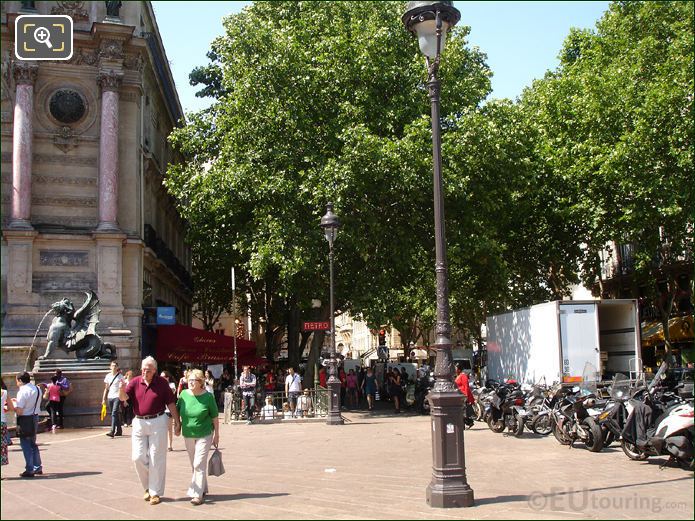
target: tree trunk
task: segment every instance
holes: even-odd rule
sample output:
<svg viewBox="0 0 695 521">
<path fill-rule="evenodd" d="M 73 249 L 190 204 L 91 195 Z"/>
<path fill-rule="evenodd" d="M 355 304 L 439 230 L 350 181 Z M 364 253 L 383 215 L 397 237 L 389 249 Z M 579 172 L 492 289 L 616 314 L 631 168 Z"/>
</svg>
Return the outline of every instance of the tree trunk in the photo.
<svg viewBox="0 0 695 521">
<path fill-rule="evenodd" d="M 669 321 L 676 295 L 678 291 L 678 285 L 676 280 L 672 278 L 669 278 L 665 294 L 659 293 L 657 284 L 657 294 L 656 299 L 657 307 L 659 311 L 663 330 L 666 351 L 665 356 L 667 361 L 670 363 L 672 348 L 670 340 Z M 665 299 L 662 301 L 662 296 Z"/>
<path fill-rule="evenodd" d="M 304 387 L 313 387 L 314 383 L 315 368 L 318 363 L 325 337 L 325 331 L 315 331 L 312 336 L 312 340 L 311 347 L 308 358 L 307 365 L 304 377 Z M 328 320 L 330 312 L 327 306 L 323 306 L 320 310 L 318 319 L 323 321 Z"/>
<path fill-rule="evenodd" d="M 297 369 L 301 358 L 301 354 L 299 340 L 299 310 L 296 304 L 296 297 L 290 297 L 287 302 L 287 311 L 286 315 L 287 319 L 287 325 L 288 357 L 290 366 L 291 366 Z"/>
</svg>

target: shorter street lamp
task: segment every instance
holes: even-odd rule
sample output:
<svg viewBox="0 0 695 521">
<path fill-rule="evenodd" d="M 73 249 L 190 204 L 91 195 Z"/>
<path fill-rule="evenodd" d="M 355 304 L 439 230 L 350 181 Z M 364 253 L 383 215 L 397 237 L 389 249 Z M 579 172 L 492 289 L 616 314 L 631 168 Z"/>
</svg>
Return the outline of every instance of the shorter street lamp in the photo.
<svg viewBox="0 0 695 521">
<path fill-rule="evenodd" d="M 330 349 L 329 353 L 330 357 L 327 364 L 328 376 L 327 385 L 329 392 L 329 408 L 327 420 L 327 425 L 340 425 L 345 424 L 340 413 L 340 381 L 338 377 L 338 361 L 336 357 L 335 334 L 334 299 L 333 268 L 333 244 L 340 226 L 339 220 L 333 212 L 333 204 L 329 202 L 327 205 L 327 212 L 321 219 L 320 227 L 324 230 L 325 236 L 329 244 L 330 300 L 330 309 L 331 331 Z"/>
<path fill-rule="evenodd" d="M 433 507 L 468 507 L 474 504 L 474 494 L 466 479 L 465 466 L 463 411 L 463 397 L 453 382 L 453 361 L 451 345 L 451 325 L 449 317 L 448 285 L 441 163 L 441 142 L 439 100 L 440 94 L 440 83 L 437 77 L 441 54 L 444 49 L 447 31 L 459 21 L 460 14 L 451 1 L 409 1 L 402 19 L 406 29 L 416 35 L 421 52 L 426 56 L 428 75 L 427 87 L 431 104 L 431 117 L 433 148 L 433 175 L 434 195 L 436 298 L 437 315 L 435 348 L 436 352 L 434 387 L 428 396 L 431 414 L 433 459 L 432 479 L 426 490 L 426 502 Z"/>
</svg>

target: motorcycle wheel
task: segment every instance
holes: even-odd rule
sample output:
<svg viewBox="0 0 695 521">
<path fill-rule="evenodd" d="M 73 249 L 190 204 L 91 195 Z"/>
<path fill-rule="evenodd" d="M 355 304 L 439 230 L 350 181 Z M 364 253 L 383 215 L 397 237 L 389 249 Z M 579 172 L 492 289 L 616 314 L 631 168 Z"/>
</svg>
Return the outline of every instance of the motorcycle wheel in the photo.
<svg viewBox="0 0 695 521">
<path fill-rule="evenodd" d="M 474 413 L 474 419 L 478 421 L 482 421 L 483 419 L 484 413 L 484 409 L 481 403 L 477 401 L 472 405 Z"/>
<path fill-rule="evenodd" d="M 542 416 L 537 416 L 533 421 L 531 428 L 534 433 L 541 435 L 546 436 L 550 434 L 553 430 L 552 422 L 549 415 L 544 415 Z"/>
<path fill-rule="evenodd" d="M 601 428 L 592 417 L 587 417 L 581 422 L 589 432 L 589 439 L 585 441 L 586 448 L 592 452 L 599 452 L 602 450 L 604 443 L 604 437 Z"/>
<path fill-rule="evenodd" d="M 523 434 L 524 428 L 524 423 L 525 423 L 522 418 L 520 418 L 518 414 L 514 413 L 513 415 L 516 425 L 509 429 L 513 431 L 513 433 L 515 437 L 519 437 Z"/>
<path fill-rule="evenodd" d="M 603 431 L 604 437 L 604 445 L 603 443 L 604 448 L 606 448 L 610 446 L 615 440 L 615 434 L 611 431 L 607 429 Z"/>
<path fill-rule="evenodd" d="M 488 414 L 487 422 L 488 426 L 492 431 L 496 433 L 500 433 L 504 431 L 505 429 L 505 424 L 503 420 L 503 419 L 498 420 L 494 421 L 491 414 L 489 416 Z"/>
<path fill-rule="evenodd" d="M 643 461 L 648 458 L 648 454 L 645 452 L 640 450 L 633 444 L 622 439 L 621 446 L 622 449 L 629 459 L 637 461 Z"/>
<path fill-rule="evenodd" d="M 558 442 L 562 445 L 569 445 L 571 441 L 562 428 L 558 424 L 553 424 L 552 429 L 553 434 Z"/>
</svg>

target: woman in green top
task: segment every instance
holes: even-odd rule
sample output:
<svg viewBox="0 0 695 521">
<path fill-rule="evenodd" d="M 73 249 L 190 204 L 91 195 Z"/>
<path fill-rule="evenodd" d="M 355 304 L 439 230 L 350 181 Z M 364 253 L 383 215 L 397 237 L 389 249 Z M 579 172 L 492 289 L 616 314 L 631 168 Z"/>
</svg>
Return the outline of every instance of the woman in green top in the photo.
<svg viewBox="0 0 695 521">
<path fill-rule="evenodd" d="M 204 496 L 207 492 L 207 465 L 208 455 L 211 445 L 218 446 L 219 440 L 219 430 L 218 409 L 213 395 L 205 390 L 204 376 L 201 370 L 193 370 L 188 373 L 188 389 L 181 392 L 177 404 L 177 408 L 181 417 L 181 427 L 186 447 L 193 470 L 192 480 L 187 493 L 191 498 L 192 505 L 199 505 L 203 503 Z"/>
</svg>

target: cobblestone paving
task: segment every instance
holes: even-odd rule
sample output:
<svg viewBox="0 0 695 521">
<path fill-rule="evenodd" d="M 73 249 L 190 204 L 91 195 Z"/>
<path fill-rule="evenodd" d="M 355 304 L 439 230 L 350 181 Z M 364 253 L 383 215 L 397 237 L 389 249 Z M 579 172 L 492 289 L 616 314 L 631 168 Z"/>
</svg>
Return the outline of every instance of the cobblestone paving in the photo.
<svg viewBox="0 0 695 521">
<path fill-rule="evenodd" d="M 465 433 L 468 480 L 475 492 L 475 506 L 467 509 L 432 509 L 425 503 L 425 491 L 431 476 L 432 455 L 429 416 L 347 413 L 345 426 L 328 426 L 322 423 L 286 423 L 266 425 L 221 424 L 221 446 L 226 475 L 209 478 L 210 494 L 204 506 L 192 506 L 185 495 L 191 473 L 182 438 L 174 439 L 175 452 L 169 453 L 166 491 L 162 503 L 153 507 L 142 500 L 142 492 L 130 460 L 130 428 L 119 439 L 105 437 L 106 428 L 67 430 L 39 435 L 45 475 L 28 480 L 17 477 L 23 469 L 23 458 L 17 440 L 10 450 L 10 464 L 3 467 L 1 519 L 14 519 L 436 519 L 694 519 L 693 473 L 674 467 L 658 468 L 666 460 L 654 457 L 647 462 L 630 462 L 617 446 L 594 455 L 580 445 L 570 450 L 554 440 L 527 433 L 520 439 L 492 432 L 480 423 Z"/>
</svg>

